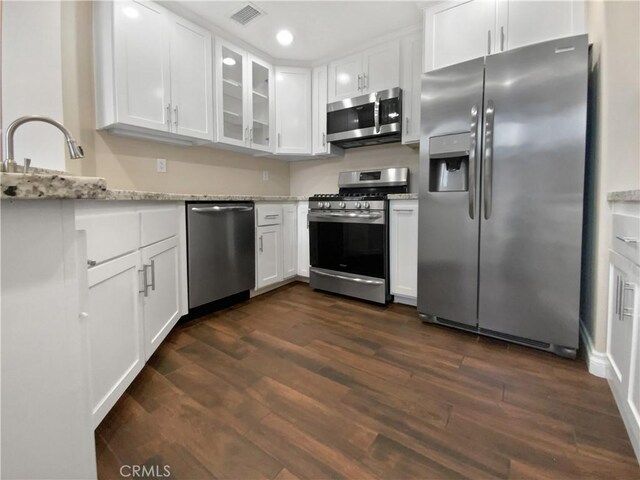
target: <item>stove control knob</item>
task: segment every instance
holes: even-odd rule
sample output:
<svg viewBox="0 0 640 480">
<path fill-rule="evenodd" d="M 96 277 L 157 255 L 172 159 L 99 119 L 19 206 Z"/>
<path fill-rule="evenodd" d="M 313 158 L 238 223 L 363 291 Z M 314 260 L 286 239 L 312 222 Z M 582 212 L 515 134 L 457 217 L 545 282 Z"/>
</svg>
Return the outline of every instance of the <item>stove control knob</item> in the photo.
<svg viewBox="0 0 640 480">
<path fill-rule="evenodd" d="M 363 207 L 363 208 L 368 209 L 370 208 L 370 206 L 369 202 L 364 202 Z"/>
<path fill-rule="evenodd" d="M 342 201 L 339 203 L 339 207 L 343 209 L 346 208 L 346 203 Z"/>
<path fill-rule="evenodd" d="M 324 204 L 324 208 L 328 208 L 327 209 L 331 208 L 331 206 L 330 202 L 325 202 Z"/>
<path fill-rule="evenodd" d="M 361 203 L 359 202 L 355 202 L 355 207 L 356 209 L 360 209 L 361 207 Z"/>
</svg>

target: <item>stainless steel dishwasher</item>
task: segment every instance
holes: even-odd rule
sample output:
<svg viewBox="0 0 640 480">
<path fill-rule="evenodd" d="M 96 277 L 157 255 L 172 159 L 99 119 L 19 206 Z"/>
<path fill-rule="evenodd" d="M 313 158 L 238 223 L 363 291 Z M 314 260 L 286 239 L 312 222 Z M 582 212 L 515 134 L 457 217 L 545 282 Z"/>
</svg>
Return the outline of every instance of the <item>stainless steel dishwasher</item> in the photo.
<svg viewBox="0 0 640 480">
<path fill-rule="evenodd" d="M 236 203 L 204 203 L 187 203 L 188 286 L 190 309 L 252 289 L 255 285 L 255 225 L 254 206 L 252 202 Z"/>
</svg>

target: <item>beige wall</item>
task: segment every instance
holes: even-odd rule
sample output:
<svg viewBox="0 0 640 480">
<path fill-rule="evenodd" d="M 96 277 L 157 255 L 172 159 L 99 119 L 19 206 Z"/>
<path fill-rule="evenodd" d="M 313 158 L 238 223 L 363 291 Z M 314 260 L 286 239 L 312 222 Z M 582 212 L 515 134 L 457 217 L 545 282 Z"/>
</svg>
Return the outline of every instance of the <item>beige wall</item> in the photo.
<svg viewBox="0 0 640 480">
<path fill-rule="evenodd" d="M 95 130 L 95 110 L 92 47 L 92 2 L 62 1 L 62 46 L 64 123 L 74 133 L 85 150 L 85 158 L 80 160 L 67 160 L 67 170 L 73 173 L 105 177 L 110 188 L 176 192 L 285 195 L 289 194 L 289 164 L 285 161 L 260 158 L 207 147 L 177 147 L 156 142 L 119 137 Z M 167 173 L 156 173 L 156 158 L 167 158 Z M 262 170 L 269 171 L 269 181 L 262 181 Z"/>
<path fill-rule="evenodd" d="M 606 345 L 609 253 L 611 229 L 611 210 L 606 198 L 608 192 L 640 188 L 640 145 L 639 141 L 640 123 L 639 117 L 640 95 L 640 4 L 634 1 L 628 2 L 598 0 L 587 2 L 587 24 L 590 42 L 593 42 L 591 80 L 590 153 L 590 162 L 593 167 L 593 193 L 592 206 L 595 212 L 590 226 L 592 235 L 588 247 L 593 260 L 587 267 L 588 273 L 587 297 L 583 319 L 598 351 L 605 351 Z"/>
<path fill-rule="evenodd" d="M 317 160 L 293 162 L 290 167 L 291 183 L 291 195 L 311 195 L 315 193 L 330 193 L 337 192 L 338 173 L 342 171 L 357 170 L 380 167 L 410 167 L 410 187 L 412 192 L 418 192 L 418 171 L 419 157 L 417 149 L 397 144 L 375 146 L 347 150 L 344 157 L 326 160 Z"/>
</svg>

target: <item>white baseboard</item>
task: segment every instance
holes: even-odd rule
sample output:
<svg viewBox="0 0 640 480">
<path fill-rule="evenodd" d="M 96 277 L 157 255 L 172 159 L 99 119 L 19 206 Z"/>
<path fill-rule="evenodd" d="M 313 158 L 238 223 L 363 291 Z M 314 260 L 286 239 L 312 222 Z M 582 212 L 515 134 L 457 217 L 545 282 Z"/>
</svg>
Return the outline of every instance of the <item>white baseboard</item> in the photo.
<svg viewBox="0 0 640 480">
<path fill-rule="evenodd" d="M 393 302 L 407 305 L 412 306 L 417 306 L 417 298 L 404 296 L 400 295 L 394 295 L 394 299 Z"/>
<path fill-rule="evenodd" d="M 600 378 L 607 378 L 607 374 L 609 366 L 609 362 L 606 353 L 595 350 L 592 340 L 589 333 L 581 319 L 580 324 L 580 335 L 582 339 L 582 343 L 586 351 L 587 362 L 589 373 Z"/>
</svg>

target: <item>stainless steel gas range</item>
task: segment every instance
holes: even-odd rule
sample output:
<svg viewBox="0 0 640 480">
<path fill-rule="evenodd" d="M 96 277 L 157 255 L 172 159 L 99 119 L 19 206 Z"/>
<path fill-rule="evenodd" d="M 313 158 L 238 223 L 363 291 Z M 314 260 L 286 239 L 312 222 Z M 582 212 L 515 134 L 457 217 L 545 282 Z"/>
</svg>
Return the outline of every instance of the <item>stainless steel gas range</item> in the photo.
<svg viewBox="0 0 640 480">
<path fill-rule="evenodd" d="M 388 207 L 387 195 L 391 193 L 407 193 L 409 188 L 408 177 L 410 171 L 406 168 L 389 168 L 376 170 L 341 172 L 339 176 L 339 194 L 317 194 L 309 198 L 310 272 L 310 284 L 312 288 L 355 297 L 383 304 L 391 299 L 389 290 Z"/>
</svg>

